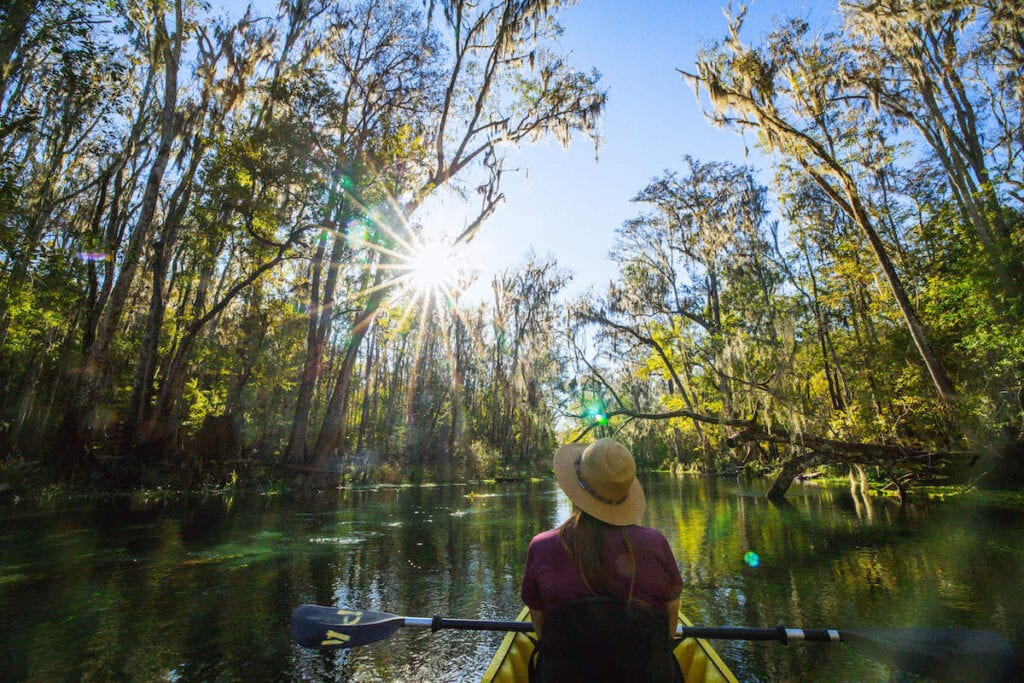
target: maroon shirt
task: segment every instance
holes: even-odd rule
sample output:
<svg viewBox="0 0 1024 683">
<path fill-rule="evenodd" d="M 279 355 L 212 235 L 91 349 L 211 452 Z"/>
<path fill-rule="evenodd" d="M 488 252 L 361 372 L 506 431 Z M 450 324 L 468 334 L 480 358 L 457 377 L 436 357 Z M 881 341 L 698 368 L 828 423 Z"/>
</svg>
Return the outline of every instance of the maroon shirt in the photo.
<svg viewBox="0 0 1024 683">
<path fill-rule="evenodd" d="M 573 562 L 566 553 L 558 537 L 558 528 L 537 534 L 531 541 L 528 549 L 521 594 L 524 604 L 535 610 L 550 611 L 569 599 L 592 596 Z M 657 530 L 636 525 L 623 528 L 627 533 L 636 558 L 636 578 L 632 596 L 653 608 L 665 609 L 665 604 L 680 597 L 682 585 L 681 575 L 671 550 L 664 536 Z M 618 578 L 624 594 L 629 590 L 631 565 L 629 553 L 619 527 L 608 529 L 603 548 L 605 566 L 610 567 Z"/>
</svg>

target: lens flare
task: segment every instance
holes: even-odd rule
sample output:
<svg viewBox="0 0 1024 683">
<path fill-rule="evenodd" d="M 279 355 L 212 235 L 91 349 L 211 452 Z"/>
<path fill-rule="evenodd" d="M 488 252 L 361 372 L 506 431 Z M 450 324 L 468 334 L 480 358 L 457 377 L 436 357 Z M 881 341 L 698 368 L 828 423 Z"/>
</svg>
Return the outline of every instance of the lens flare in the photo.
<svg viewBox="0 0 1024 683">
<path fill-rule="evenodd" d="M 599 402 L 588 407 L 585 413 L 585 418 L 596 424 L 603 425 L 607 424 L 608 420 L 604 405 Z"/>
<path fill-rule="evenodd" d="M 348 225 L 345 235 L 348 246 L 354 249 L 360 249 L 373 239 L 372 223 L 365 220 L 359 219 L 351 221 Z"/>
<path fill-rule="evenodd" d="M 747 551 L 744 556 L 744 562 L 749 566 L 753 568 L 758 567 L 760 563 L 760 559 L 757 553 L 753 551 Z"/>
<path fill-rule="evenodd" d="M 77 254 L 79 259 L 86 262 L 95 262 L 112 260 L 112 256 L 110 254 L 103 252 L 81 252 Z"/>
</svg>

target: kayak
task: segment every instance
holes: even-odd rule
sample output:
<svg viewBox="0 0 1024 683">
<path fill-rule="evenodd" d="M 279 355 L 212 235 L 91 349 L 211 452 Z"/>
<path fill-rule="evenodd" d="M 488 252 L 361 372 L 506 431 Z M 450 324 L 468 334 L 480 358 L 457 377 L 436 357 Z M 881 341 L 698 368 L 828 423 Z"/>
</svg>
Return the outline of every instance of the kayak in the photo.
<svg viewBox="0 0 1024 683">
<path fill-rule="evenodd" d="M 738 680 L 710 644 L 705 639 L 686 638 L 672 651 L 687 683 L 738 683 Z M 528 665 L 533 649 L 533 642 L 525 633 L 508 632 L 504 638 L 482 678 L 482 683 L 528 683 Z M 518 621 L 527 621 L 529 617 L 529 609 L 525 607 L 518 617 Z M 679 617 L 682 625 L 690 626 L 694 625 L 680 612 Z"/>
</svg>

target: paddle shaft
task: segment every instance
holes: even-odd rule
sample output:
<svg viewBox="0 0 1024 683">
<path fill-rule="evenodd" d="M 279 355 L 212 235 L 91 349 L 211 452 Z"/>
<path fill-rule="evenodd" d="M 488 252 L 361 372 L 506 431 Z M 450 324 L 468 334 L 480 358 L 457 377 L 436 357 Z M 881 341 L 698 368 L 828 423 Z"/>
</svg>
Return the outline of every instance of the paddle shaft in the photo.
<svg viewBox="0 0 1024 683">
<path fill-rule="evenodd" d="M 839 642 L 844 640 L 842 632 L 834 629 L 810 629 L 788 628 L 781 626 L 773 628 L 724 627 L 694 627 L 682 626 L 677 629 L 677 636 L 710 639 L 764 641 L 773 641 L 785 644 L 802 641 L 813 642 Z"/>
<path fill-rule="evenodd" d="M 780 626 L 773 628 L 721 627 L 700 627 L 678 626 L 676 636 L 709 639 L 764 641 L 775 641 L 784 644 L 801 641 L 814 642 L 838 642 L 842 640 L 841 632 L 831 629 L 797 629 Z M 534 628 L 530 622 L 499 620 L 450 619 L 436 615 L 432 618 L 404 617 L 404 627 L 429 629 L 433 631 L 444 629 L 532 632 Z"/>
<path fill-rule="evenodd" d="M 444 629 L 465 630 L 483 630 L 529 632 L 533 632 L 533 626 L 531 622 L 496 620 L 452 619 L 436 615 L 432 618 L 405 617 L 405 626 L 407 627 L 431 629 L 433 631 Z"/>
</svg>

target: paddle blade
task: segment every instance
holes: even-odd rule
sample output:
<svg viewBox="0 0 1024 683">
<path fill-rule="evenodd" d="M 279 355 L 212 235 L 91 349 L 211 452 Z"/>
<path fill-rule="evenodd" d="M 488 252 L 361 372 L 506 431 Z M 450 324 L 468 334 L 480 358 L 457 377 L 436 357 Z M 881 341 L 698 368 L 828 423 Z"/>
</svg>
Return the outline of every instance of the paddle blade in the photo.
<svg viewBox="0 0 1024 683">
<path fill-rule="evenodd" d="M 387 638 L 406 623 L 404 617 L 386 613 L 357 611 L 340 608 L 303 604 L 294 610 L 291 617 L 290 633 L 293 639 L 303 647 L 329 650 L 334 649 L 345 649 L 370 643 Z"/>
<path fill-rule="evenodd" d="M 841 632 L 841 638 L 864 655 L 888 664 L 898 670 L 917 674 L 944 681 L 970 681 L 978 683 L 1001 683 L 1005 681 L 1018 680 L 1019 668 L 1016 651 L 996 632 L 949 629 L 880 628 Z"/>
</svg>

